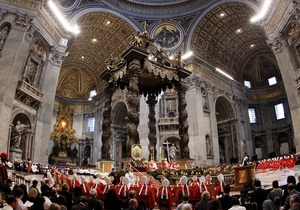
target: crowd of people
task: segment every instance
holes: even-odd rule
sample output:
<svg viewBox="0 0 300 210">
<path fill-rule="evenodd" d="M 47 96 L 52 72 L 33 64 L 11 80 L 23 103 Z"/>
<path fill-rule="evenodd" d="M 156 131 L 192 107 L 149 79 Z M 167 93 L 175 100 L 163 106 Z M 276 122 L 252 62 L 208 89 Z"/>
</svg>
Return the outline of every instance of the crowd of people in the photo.
<svg viewBox="0 0 300 210">
<path fill-rule="evenodd" d="M 96 174 L 89 170 L 77 170 L 75 174 L 72 170 L 64 168 L 60 170 L 55 167 L 50 167 L 47 171 L 41 181 L 33 180 L 32 184 L 29 188 L 24 184 L 15 183 L 10 179 L 3 180 L 0 193 L 0 208 L 7 210 L 23 210 L 27 209 L 34 210 L 57 210 L 61 209 L 74 210 L 89 209 L 100 210 L 105 209 L 109 210 L 128 209 L 169 209 L 188 210 L 192 209 L 201 210 L 277 210 L 300 209 L 300 175 L 298 184 L 294 176 L 287 177 L 287 184 L 284 188 L 280 188 L 277 180 L 273 181 L 271 190 L 264 190 L 259 180 L 254 180 L 254 186 L 250 183 L 246 182 L 244 187 L 237 196 L 230 196 L 230 185 L 226 185 L 222 174 L 217 175 L 218 183 L 211 183 L 210 175 L 198 177 L 196 175 L 190 180 L 184 175 L 176 186 L 171 186 L 169 180 L 163 177 L 159 186 L 154 186 L 149 176 L 135 177 L 130 171 L 126 171 L 125 175 L 119 178 L 114 168 L 107 177 L 100 174 Z M 270 163 L 290 163 L 294 164 L 288 157 L 281 160 L 263 161 L 262 164 L 273 165 Z M 1 156 L 2 162 L 4 162 L 8 155 Z M 18 165 L 14 164 L 17 171 Z M 33 165 L 26 163 L 27 166 Z M 24 172 L 29 170 L 22 169 Z M 78 174 L 85 175 L 80 177 Z"/>
<path fill-rule="evenodd" d="M 280 188 L 277 180 L 273 181 L 271 190 L 264 190 L 259 180 L 255 180 L 253 189 L 246 185 L 241 191 L 239 196 L 230 196 L 231 187 L 223 182 L 224 178 L 221 176 L 218 177 L 219 183 L 212 192 L 208 186 L 211 180 L 202 176 L 198 179 L 196 176 L 190 184 L 187 177 L 183 176 L 176 187 L 170 185 L 170 181 L 164 178 L 161 185 L 157 190 L 149 181 L 149 177 L 141 176 L 141 182 L 130 184 L 130 180 L 126 177 L 122 177 L 120 183 L 114 182 L 113 178 L 116 174 L 114 168 L 108 177 L 94 177 L 88 180 L 84 178 L 78 179 L 71 179 L 65 175 L 57 173 L 53 175 L 55 181 L 52 185 L 49 178 L 49 174 L 45 174 L 40 187 L 38 187 L 39 182 L 34 179 L 28 190 L 25 184 L 13 184 L 12 180 L 7 179 L 5 184 L 1 188 L 0 207 L 6 210 L 23 210 L 27 209 L 34 210 L 52 210 L 65 209 L 70 210 L 105 209 L 109 210 L 126 209 L 165 209 L 190 210 L 192 209 L 199 210 L 277 210 L 300 209 L 300 174 L 298 184 L 294 176 L 287 177 L 287 184 L 284 189 Z"/>
<path fill-rule="evenodd" d="M 287 184 L 284 188 L 280 188 L 277 179 L 273 181 L 271 190 L 264 190 L 259 180 L 255 180 L 254 185 L 254 190 L 248 191 L 247 187 L 242 189 L 239 196 L 230 196 L 230 189 L 231 191 L 230 185 L 224 185 L 222 196 L 213 198 L 208 190 L 201 193 L 201 200 L 194 204 L 190 198 L 187 194 L 182 197 L 182 203 L 177 206 L 177 210 L 183 210 L 182 205 L 188 205 L 191 207 L 188 209 L 203 210 L 289 210 L 300 210 L 300 174 L 298 177 L 299 181 L 296 185 L 296 180 L 294 176 L 289 176 L 287 179 Z"/>
</svg>

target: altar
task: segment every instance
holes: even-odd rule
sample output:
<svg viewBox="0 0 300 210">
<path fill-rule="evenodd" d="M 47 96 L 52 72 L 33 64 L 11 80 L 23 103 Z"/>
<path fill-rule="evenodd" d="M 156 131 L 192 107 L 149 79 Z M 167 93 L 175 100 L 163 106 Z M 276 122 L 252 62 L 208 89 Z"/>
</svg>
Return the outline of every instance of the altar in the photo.
<svg viewBox="0 0 300 210">
<path fill-rule="evenodd" d="M 52 164 L 57 165 L 72 166 L 76 166 L 78 161 L 78 158 L 65 157 L 55 156 L 51 156 L 53 157 L 49 157 L 49 163 Z"/>
<path fill-rule="evenodd" d="M 49 156 L 49 163 L 57 165 L 68 165 L 73 166 L 78 165 L 78 151 L 77 146 L 79 142 L 78 138 L 75 135 L 75 131 L 72 126 L 73 116 L 73 109 L 67 106 L 61 106 L 58 114 L 56 124 L 55 122 L 53 133 L 52 131 L 50 137 L 54 142 L 51 154 Z"/>
<path fill-rule="evenodd" d="M 239 191 L 244 187 L 245 183 L 246 182 L 250 183 L 254 180 L 255 176 L 254 166 L 252 165 L 248 165 L 250 166 L 237 166 L 233 167 L 234 171 L 234 175 L 235 181 L 233 187 L 232 185 L 232 190 L 235 191 Z"/>
</svg>

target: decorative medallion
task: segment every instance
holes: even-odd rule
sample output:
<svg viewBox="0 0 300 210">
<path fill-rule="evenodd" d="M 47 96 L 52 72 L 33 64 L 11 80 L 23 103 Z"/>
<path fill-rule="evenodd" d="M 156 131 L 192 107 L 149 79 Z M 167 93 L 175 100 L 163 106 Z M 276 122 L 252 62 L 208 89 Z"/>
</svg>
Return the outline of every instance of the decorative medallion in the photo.
<svg viewBox="0 0 300 210">
<path fill-rule="evenodd" d="M 160 25 L 153 30 L 153 37 L 158 44 L 165 50 L 170 50 L 175 49 L 181 45 L 183 37 L 182 33 L 178 26 L 175 25 L 170 23 L 165 23 Z"/>
<path fill-rule="evenodd" d="M 137 144 L 133 144 L 131 148 L 131 157 L 135 160 L 141 160 L 143 157 L 143 150 L 141 146 Z"/>
</svg>

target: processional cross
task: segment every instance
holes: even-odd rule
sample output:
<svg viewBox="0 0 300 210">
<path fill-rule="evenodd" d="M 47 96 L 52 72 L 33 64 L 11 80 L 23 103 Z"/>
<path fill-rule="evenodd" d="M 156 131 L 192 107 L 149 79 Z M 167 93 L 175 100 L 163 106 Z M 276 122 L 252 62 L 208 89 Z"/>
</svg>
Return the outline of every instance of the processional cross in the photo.
<svg viewBox="0 0 300 210">
<path fill-rule="evenodd" d="M 167 153 L 168 159 L 170 162 L 170 157 L 169 144 L 171 144 L 171 143 L 167 141 L 162 144 L 167 146 Z"/>
</svg>

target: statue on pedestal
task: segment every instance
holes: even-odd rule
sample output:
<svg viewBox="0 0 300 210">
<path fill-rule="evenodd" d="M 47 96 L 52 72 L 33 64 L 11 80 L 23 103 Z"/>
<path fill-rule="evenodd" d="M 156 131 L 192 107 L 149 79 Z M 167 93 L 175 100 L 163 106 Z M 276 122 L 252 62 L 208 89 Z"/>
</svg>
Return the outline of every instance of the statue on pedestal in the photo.
<svg viewBox="0 0 300 210">
<path fill-rule="evenodd" d="M 207 157 L 212 158 L 213 156 L 213 154 L 212 143 L 209 135 L 206 135 L 205 138 L 206 147 L 206 151 Z"/>
<path fill-rule="evenodd" d="M 173 143 L 169 150 L 169 158 L 170 162 L 172 162 L 176 161 L 178 150 L 174 144 L 175 143 Z"/>
<path fill-rule="evenodd" d="M 27 125 L 23 124 L 19 121 L 17 121 L 17 123 L 13 128 L 12 136 L 11 141 L 11 148 L 14 148 L 19 149 L 23 133 L 29 128 L 30 128 L 30 125 Z"/>
</svg>

